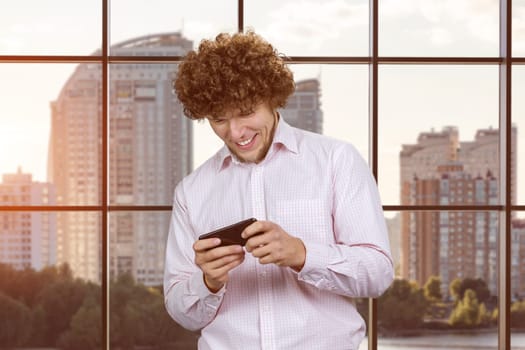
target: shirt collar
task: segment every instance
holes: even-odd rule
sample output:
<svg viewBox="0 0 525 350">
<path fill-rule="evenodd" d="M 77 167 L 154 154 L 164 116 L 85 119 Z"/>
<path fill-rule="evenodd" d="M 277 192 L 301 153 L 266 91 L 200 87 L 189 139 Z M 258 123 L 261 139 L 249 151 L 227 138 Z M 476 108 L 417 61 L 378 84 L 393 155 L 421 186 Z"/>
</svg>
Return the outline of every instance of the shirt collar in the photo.
<svg viewBox="0 0 525 350">
<path fill-rule="evenodd" d="M 267 159 L 273 155 L 277 151 L 282 148 L 284 148 L 293 153 L 298 154 L 298 143 L 297 136 L 293 128 L 289 124 L 285 122 L 281 115 L 279 117 L 278 122 L 272 142 L 272 144 L 265 159 Z M 239 161 L 236 158 L 230 151 L 226 145 L 225 145 L 216 153 L 216 169 L 218 173 L 232 164 L 244 164 Z"/>
</svg>

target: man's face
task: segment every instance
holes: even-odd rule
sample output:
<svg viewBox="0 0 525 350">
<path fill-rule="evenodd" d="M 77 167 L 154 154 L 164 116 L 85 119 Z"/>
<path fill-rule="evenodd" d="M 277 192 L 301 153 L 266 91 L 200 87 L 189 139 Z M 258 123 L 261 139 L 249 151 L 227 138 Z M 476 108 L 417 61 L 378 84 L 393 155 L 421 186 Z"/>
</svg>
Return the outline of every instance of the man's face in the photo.
<svg viewBox="0 0 525 350">
<path fill-rule="evenodd" d="M 253 108 L 251 111 L 242 111 L 238 110 L 229 111 L 222 116 L 208 118 L 213 131 L 221 138 L 229 149 L 240 161 L 250 163 L 258 163 L 264 159 L 268 151 L 272 141 L 277 121 L 277 114 L 265 103 L 261 103 Z"/>
</svg>

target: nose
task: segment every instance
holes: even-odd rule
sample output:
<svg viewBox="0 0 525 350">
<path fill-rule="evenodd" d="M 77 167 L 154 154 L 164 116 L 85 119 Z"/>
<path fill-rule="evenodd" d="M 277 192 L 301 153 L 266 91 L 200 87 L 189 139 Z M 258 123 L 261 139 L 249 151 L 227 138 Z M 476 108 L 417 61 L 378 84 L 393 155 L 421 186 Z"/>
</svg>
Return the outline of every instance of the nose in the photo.
<svg viewBox="0 0 525 350">
<path fill-rule="evenodd" d="M 229 120 L 229 128 L 230 136 L 232 140 L 237 141 L 242 138 L 242 137 L 244 133 L 244 126 L 242 122 L 237 118 L 234 117 Z"/>
</svg>

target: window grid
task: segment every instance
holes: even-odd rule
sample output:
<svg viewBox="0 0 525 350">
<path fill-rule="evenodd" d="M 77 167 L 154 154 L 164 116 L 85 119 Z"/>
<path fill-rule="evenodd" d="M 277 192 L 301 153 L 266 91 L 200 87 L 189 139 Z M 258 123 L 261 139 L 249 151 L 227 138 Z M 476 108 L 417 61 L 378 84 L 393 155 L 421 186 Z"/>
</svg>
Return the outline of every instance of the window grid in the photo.
<svg viewBox="0 0 525 350">
<path fill-rule="evenodd" d="M 285 58 L 289 63 L 321 64 L 369 64 L 369 132 L 370 162 L 372 173 L 378 179 L 378 66 L 384 64 L 460 64 L 464 65 L 487 64 L 498 65 L 500 69 L 499 83 L 500 117 L 500 179 L 500 198 L 503 198 L 502 205 L 481 205 L 477 206 L 461 205 L 444 206 L 400 205 L 384 205 L 383 210 L 388 211 L 494 211 L 500 212 L 499 308 L 498 337 L 498 349 L 510 349 L 510 301 L 511 280 L 510 271 L 511 246 L 509 237 L 511 230 L 511 211 L 525 211 L 525 205 L 513 205 L 511 201 L 511 158 L 509 150 L 511 146 L 511 84 L 513 64 L 525 64 L 525 57 L 512 57 L 512 13 L 511 0 L 500 0 L 500 57 L 378 57 L 378 0 L 370 0 L 369 5 L 370 30 L 369 35 L 369 57 L 344 56 L 293 56 Z M 108 103 L 109 89 L 108 72 L 110 63 L 138 62 L 145 63 L 165 62 L 178 63 L 183 57 L 175 56 L 162 57 L 120 56 L 109 56 L 109 0 L 101 0 L 102 20 L 102 48 L 100 56 L 45 55 L 0 55 L 0 63 L 98 63 L 102 65 L 102 173 L 101 204 L 85 206 L 57 206 L 53 205 L 27 206 L 0 206 L 0 211 L 53 212 L 89 211 L 101 213 L 102 251 L 102 276 L 101 285 L 103 293 L 101 297 L 102 315 L 102 347 L 109 350 L 109 256 L 108 217 L 110 212 L 129 211 L 170 211 L 172 206 L 158 205 L 136 205 L 129 206 L 109 205 L 109 192 L 108 163 L 109 159 L 108 140 Z M 377 304 L 375 299 L 370 299 L 369 306 L 370 321 L 368 327 L 369 334 L 368 345 L 370 350 L 377 350 Z M 244 0 L 238 0 L 238 31 L 244 31 Z"/>
</svg>

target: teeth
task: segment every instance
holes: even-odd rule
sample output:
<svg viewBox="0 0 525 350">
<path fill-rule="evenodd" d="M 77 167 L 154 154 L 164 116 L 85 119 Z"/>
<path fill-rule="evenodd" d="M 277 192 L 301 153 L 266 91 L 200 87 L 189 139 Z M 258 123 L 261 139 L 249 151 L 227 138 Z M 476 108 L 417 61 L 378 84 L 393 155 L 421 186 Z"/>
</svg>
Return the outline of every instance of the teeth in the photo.
<svg viewBox="0 0 525 350">
<path fill-rule="evenodd" d="M 240 142 L 238 142 L 239 145 L 244 146 L 250 143 L 252 139 L 251 137 L 250 139 Z"/>
</svg>

